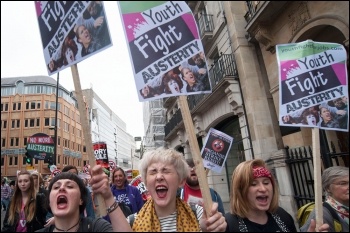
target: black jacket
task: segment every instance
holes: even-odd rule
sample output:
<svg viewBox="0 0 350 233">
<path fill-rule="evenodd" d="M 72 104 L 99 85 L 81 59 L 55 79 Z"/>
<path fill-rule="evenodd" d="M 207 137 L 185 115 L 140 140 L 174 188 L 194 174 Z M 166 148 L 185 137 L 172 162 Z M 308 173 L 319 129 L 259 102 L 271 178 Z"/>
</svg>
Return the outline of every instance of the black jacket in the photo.
<svg viewBox="0 0 350 233">
<path fill-rule="evenodd" d="M 36 211 L 34 219 L 31 221 L 26 223 L 27 231 L 28 232 L 33 232 L 44 227 L 46 219 L 47 209 L 47 201 L 45 195 L 41 193 L 38 193 L 36 197 Z M 15 218 L 14 224 L 10 225 L 8 222 L 9 214 L 9 207 L 6 212 L 1 232 L 16 232 L 16 227 L 18 223 L 19 219 L 19 214 L 17 211 Z M 11 199 L 10 203 L 14 200 L 12 199 Z M 35 199 L 31 199 L 32 202 Z"/>
</svg>

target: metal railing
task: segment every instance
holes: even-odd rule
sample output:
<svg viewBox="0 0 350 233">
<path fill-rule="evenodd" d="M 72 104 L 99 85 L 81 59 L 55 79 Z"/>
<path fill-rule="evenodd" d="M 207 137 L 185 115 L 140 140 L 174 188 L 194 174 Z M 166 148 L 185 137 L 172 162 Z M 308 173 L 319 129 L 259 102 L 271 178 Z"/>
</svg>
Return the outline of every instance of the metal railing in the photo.
<svg viewBox="0 0 350 233">
<path fill-rule="evenodd" d="M 313 154 L 312 150 L 310 146 L 304 146 L 306 147 L 292 148 L 286 147 L 286 152 L 287 158 L 285 162 L 288 165 L 291 176 L 294 193 L 294 198 L 299 209 L 303 205 L 309 202 L 314 201 L 314 192 L 313 161 Z M 327 152 L 325 153 L 321 151 L 321 157 L 324 169 L 325 169 L 331 166 L 339 166 L 341 158 L 344 164 L 348 167 L 349 165 L 344 158 L 349 155 L 349 152 L 336 153 L 335 148 L 333 142 L 331 142 L 333 152 Z M 329 158 L 331 162 L 326 162 Z"/>
<path fill-rule="evenodd" d="M 199 30 L 201 37 L 203 37 L 205 33 L 209 33 L 213 32 L 214 28 L 213 19 L 213 15 L 207 14 L 201 14 L 201 15 L 197 22 L 199 29 Z"/>
<path fill-rule="evenodd" d="M 181 111 L 179 108 L 177 111 L 170 120 L 164 127 L 165 134 L 165 138 L 182 120 L 182 116 Z"/>
</svg>

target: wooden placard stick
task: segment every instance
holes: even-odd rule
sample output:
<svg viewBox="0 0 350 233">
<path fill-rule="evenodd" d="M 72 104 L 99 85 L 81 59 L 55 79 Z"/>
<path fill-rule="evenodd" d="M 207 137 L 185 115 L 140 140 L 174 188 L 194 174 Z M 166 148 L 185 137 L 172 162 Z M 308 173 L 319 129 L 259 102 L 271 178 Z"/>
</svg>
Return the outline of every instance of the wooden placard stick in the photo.
<svg viewBox="0 0 350 233">
<path fill-rule="evenodd" d="M 82 127 L 83 135 L 85 140 L 86 150 L 88 157 L 90 166 L 92 167 L 96 165 L 96 162 L 93 150 L 93 147 L 90 127 L 86 112 L 80 81 L 78 70 L 76 64 L 75 64 L 71 66 L 71 73 L 72 71 L 73 80 L 75 88 L 76 96 L 78 103 L 78 109 L 80 114 L 80 118 Z M 102 196 L 100 195 L 96 195 L 97 204 L 96 202 L 94 203 L 97 208 L 95 210 L 97 217 L 101 217 L 107 215 L 105 202 Z"/>
<path fill-rule="evenodd" d="M 312 130 L 312 143 L 313 147 L 312 151 L 313 155 L 314 175 L 314 183 L 315 197 L 315 201 L 316 231 L 318 231 L 318 229 L 323 223 L 323 218 L 322 191 L 321 168 L 320 149 L 319 132 L 319 128 L 315 126 Z"/>
<path fill-rule="evenodd" d="M 207 217 L 210 217 L 211 215 L 212 200 L 207 180 L 207 174 L 204 168 L 201 155 L 193 124 L 192 118 L 190 113 L 188 104 L 186 96 L 179 96 L 178 101 L 182 116 L 186 132 L 187 132 L 189 142 L 193 159 L 195 166 L 198 179 L 203 199 L 203 205 L 205 212 L 206 210 Z"/>
</svg>

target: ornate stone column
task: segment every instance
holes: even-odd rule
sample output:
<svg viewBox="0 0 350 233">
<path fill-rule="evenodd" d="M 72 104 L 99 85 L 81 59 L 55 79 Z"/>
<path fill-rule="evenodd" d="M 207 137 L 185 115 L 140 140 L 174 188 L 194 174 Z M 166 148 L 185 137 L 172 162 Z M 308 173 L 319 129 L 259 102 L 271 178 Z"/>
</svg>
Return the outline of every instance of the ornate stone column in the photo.
<svg viewBox="0 0 350 233">
<path fill-rule="evenodd" d="M 247 121 L 244 113 L 244 109 L 242 104 L 242 100 L 238 81 L 234 80 L 230 81 L 227 81 L 231 83 L 225 90 L 225 92 L 227 96 L 229 104 L 232 106 L 232 110 L 234 114 L 238 116 L 239 120 L 239 124 L 241 129 L 241 134 L 243 142 L 245 157 L 246 161 L 252 159 L 251 144 L 249 140 L 250 137 L 249 132 L 247 125 Z"/>
</svg>

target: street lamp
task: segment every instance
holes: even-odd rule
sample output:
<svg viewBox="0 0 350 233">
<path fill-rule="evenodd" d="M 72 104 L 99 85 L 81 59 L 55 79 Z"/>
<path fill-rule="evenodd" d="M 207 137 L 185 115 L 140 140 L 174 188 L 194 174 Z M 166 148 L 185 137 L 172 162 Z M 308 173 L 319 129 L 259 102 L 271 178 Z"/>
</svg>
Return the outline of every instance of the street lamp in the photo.
<svg viewBox="0 0 350 233">
<path fill-rule="evenodd" d="M 59 71 L 57 74 L 57 80 L 56 93 L 56 97 L 55 114 L 55 125 L 56 126 L 48 128 L 51 130 L 54 130 L 54 150 L 53 161 L 53 165 L 56 165 L 57 147 L 57 130 L 58 112 L 58 102 L 59 84 Z"/>
</svg>

